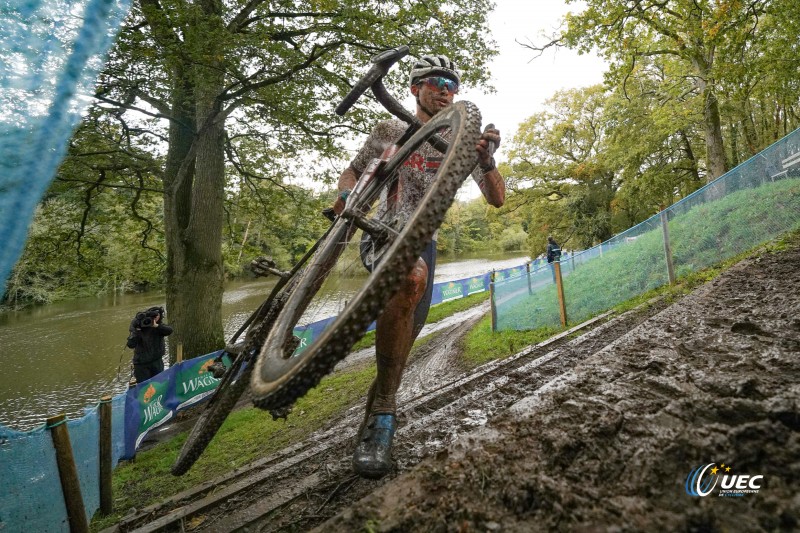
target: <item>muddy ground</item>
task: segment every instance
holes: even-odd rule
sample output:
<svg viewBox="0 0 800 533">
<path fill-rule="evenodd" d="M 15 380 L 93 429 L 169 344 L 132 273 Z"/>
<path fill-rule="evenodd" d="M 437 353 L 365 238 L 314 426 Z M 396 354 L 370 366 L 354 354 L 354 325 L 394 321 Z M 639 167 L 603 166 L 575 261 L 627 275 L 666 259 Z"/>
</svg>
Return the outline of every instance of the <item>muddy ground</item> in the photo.
<svg viewBox="0 0 800 533">
<path fill-rule="evenodd" d="M 319 531 L 651 531 L 729 531 L 796 530 L 800 527 L 800 319 L 800 246 L 796 244 L 788 251 L 751 257 L 701 288 L 634 327 L 627 334 L 568 366 L 500 413 L 489 413 L 487 424 L 458 436 L 456 441 L 414 467 L 403 465 L 406 446 L 401 443 L 394 454 L 400 465 L 398 476 L 354 492 L 368 495 L 317 527 Z M 712 463 L 729 474 L 760 476 L 758 493 L 721 496 L 722 471 L 708 497 L 687 495 L 686 480 L 692 469 Z M 531 372 L 531 380 L 542 378 L 541 372 Z"/>
</svg>

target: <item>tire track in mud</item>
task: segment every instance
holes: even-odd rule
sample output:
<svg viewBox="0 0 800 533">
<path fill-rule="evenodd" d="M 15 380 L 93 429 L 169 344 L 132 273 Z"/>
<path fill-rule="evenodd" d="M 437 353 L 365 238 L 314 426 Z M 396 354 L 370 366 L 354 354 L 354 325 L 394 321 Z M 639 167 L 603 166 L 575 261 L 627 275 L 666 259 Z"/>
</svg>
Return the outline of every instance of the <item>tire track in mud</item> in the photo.
<svg viewBox="0 0 800 533">
<path fill-rule="evenodd" d="M 444 331 L 428 343 L 409 365 L 400 394 L 399 427 L 395 442 L 393 473 L 379 481 L 363 480 L 353 475 L 350 459 L 355 432 L 363 414 L 363 404 L 351 408 L 335 427 L 314 435 L 310 439 L 255 463 L 252 467 L 207 484 L 200 490 L 189 491 L 122 521 L 109 531 L 284 531 L 310 529 L 331 517 L 343 507 L 365 496 L 422 460 L 443 450 L 460 436 L 486 423 L 488 419 L 570 369 L 580 361 L 608 345 L 667 306 L 662 300 L 610 319 L 606 314 L 594 319 L 586 327 L 579 326 L 503 360 L 490 362 L 459 378 L 454 364 L 459 356 L 457 342 L 481 316 L 476 317 Z M 594 328 L 584 334 L 570 339 L 585 327 Z"/>
</svg>

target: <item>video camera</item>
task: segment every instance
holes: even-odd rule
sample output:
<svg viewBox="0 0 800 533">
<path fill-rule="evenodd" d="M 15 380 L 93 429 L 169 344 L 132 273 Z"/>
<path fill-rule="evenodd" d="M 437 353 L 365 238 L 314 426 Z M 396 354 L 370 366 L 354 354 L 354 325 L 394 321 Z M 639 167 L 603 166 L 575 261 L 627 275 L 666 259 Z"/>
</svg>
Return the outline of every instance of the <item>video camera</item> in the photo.
<svg viewBox="0 0 800 533">
<path fill-rule="evenodd" d="M 155 323 L 155 318 L 160 315 L 163 319 L 165 315 L 165 311 L 163 307 L 151 307 L 145 311 L 141 311 L 137 313 L 133 321 L 132 325 L 135 329 L 139 329 L 149 327 L 153 327 Z"/>
</svg>

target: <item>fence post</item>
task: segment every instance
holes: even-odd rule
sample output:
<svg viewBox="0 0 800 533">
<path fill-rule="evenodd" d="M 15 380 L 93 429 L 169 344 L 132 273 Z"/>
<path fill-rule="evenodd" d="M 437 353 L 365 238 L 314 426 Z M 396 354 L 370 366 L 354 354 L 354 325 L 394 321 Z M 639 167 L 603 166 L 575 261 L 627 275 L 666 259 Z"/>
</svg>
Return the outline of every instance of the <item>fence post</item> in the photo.
<svg viewBox="0 0 800 533">
<path fill-rule="evenodd" d="M 673 262 L 668 225 L 667 214 L 663 205 L 661 206 L 660 217 L 662 226 L 664 243 L 665 256 L 667 267 L 669 281 L 670 285 L 674 285 L 676 281 Z"/>
<path fill-rule="evenodd" d="M 495 269 L 492 269 L 490 275 L 490 281 L 492 284 L 495 280 Z"/>
<path fill-rule="evenodd" d="M 529 295 L 532 295 L 531 274 L 531 264 L 529 261 L 527 264 L 526 262 L 527 277 L 528 291 Z"/>
<path fill-rule="evenodd" d="M 46 419 L 46 426 L 50 431 L 56 453 L 57 465 L 71 533 L 88 533 L 89 529 L 82 498 L 77 470 L 70 441 L 68 429 L 66 425 L 66 415 L 62 414 Z"/>
<path fill-rule="evenodd" d="M 178 363 L 182 362 L 183 358 L 183 345 L 182 343 L 178 343 L 176 353 L 176 362 Z"/>
<path fill-rule="evenodd" d="M 567 326 L 567 318 L 561 271 L 560 265 L 560 261 L 554 261 L 552 264 L 554 268 L 556 279 L 556 284 L 560 315 L 562 328 Z"/>
<path fill-rule="evenodd" d="M 575 270 L 574 254 L 575 255 L 574 249 L 571 253 L 570 259 L 571 261 L 572 272 L 576 271 Z"/>
<path fill-rule="evenodd" d="M 112 396 L 103 396 L 98 407 L 99 419 L 99 466 L 100 510 L 102 514 L 109 515 L 113 510 L 112 481 Z"/>
<path fill-rule="evenodd" d="M 490 282 L 489 288 L 490 294 L 491 323 L 491 328 L 492 332 L 496 332 L 497 328 L 497 315 L 495 301 L 495 286 L 494 282 Z M 493 271 L 492 273 L 492 279 L 493 277 Z"/>
</svg>

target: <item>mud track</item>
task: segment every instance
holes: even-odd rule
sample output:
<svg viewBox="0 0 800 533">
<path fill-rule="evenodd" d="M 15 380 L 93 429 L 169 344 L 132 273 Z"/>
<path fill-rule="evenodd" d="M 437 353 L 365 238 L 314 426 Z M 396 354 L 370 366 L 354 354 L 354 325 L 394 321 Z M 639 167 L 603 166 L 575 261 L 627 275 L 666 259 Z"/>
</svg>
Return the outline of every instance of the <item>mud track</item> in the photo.
<svg viewBox="0 0 800 533">
<path fill-rule="evenodd" d="M 664 303 L 657 304 L 617 317 L 605 315 L 509 358 L 484 365 L 465 375 L 458 369 L 459 340 L 482 315 L 478 314 L 463 322 L 440 332 L 415 357 L 409 366 L 400 392 L 403 405 L 399 413 L 400 427 L 396 439 L 394 472 L 381 481 L 363 480 L 354 476 L 350 464 L 354 435 L 362 415 L 362 404 L 348 411 L 341 422 L 329 430 L 316 434 L 306 441 L 226 476 L 181 494 L 123 520 L 114 529 L 120 531 L 228 531 L 241 530 L 264 531 L 304 531 L 320 524 L 345 506 L 358 500 L 430 456 L 442 451 L 460 436 L 485 423 L 492 416 L 535 391 L 555 376 L 561 375 L 579 361 L 612 342 L 663 307 Z M 588 333 L 573 339 L 569 337 L 588 329 Z"/>
<path fill-rule="evenodd" d="M 118 531 L 305 531 L 318 526 L 320 531 L 358 531 L 368 527 L 382 531 L 417 531 L 646 530 L 666 525 L 668 530 L 767 530 L 796 528 L 799 513 L 800 445 L 800 369 L 796 358 L 800 353 L 800 250 L 747 260 L 672 306 L 660 300 L 621 316 L 600 316 L 579 331 L 568 332 L 505 360 L 492 362 L 464 375 L 457 369 L 458 340 L 475 318 L 438 334 L 414 359 L 404 380 L 399 428 L 394 453 L 395 471 L 380 482 L 353 477 L 350 462 L 353 438 L 364 407 L 352 408 L 337 425 L 266 459 L 123 520 Z M 762 492 L 738 498 L 693 498 L 685 493 L 684 482 L 691 469 L 710 462 L 730 464 L 738 474 L 765 475 Z"/>
</svg>

